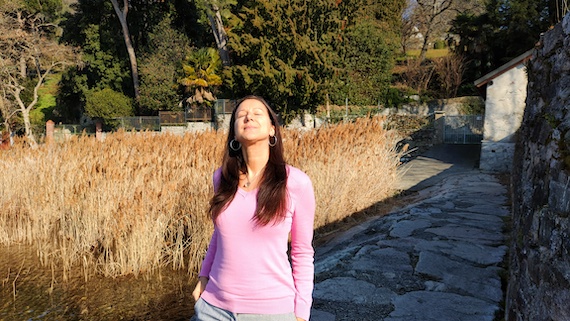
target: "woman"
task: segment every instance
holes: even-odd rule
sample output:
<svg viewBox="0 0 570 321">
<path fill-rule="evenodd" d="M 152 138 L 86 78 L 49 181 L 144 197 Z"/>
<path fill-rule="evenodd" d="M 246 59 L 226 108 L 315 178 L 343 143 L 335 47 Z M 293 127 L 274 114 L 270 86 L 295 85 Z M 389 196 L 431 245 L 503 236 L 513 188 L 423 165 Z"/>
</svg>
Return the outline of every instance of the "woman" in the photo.
<svg viewBox="0 0 570 321">
<path fill-rule="evenodd" d="M 248 96 L 241 100 L 232 113 L 226 147 L 221 166 L 214 174 L 214 195 L 210 202 L 210 214 L 214 222 L 214 232 L 199 275 L 199 281 L 192 295 L 196 299 L 195 316 L 197 321 L 222 320 L 299 321 L 309 319 L 312 299 L 314 269 L 313 264 L 314 251 L 312 245 L 315 202 L 312 184 L 308 176 L 298 169 L 288 165 L 284 161 L 281 135 L 276 115 L 262 97 Z M 289 233 L 290 237 L 290 263 L 287 254 Z"/>
</svg>

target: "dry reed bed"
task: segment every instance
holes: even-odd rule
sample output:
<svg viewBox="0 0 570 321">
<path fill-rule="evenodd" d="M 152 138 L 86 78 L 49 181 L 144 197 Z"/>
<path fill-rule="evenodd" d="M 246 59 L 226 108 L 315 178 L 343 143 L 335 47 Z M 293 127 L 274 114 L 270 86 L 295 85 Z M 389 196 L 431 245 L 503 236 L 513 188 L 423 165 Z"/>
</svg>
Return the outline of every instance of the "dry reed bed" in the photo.
<svg viewBox="0 0 570 321">
<path fill-rule="evenodd" d="M 109 135 L 103 143 L 87 137 L 73 139 L 65 143 L 43 146 L 36 150 L 16 148 L 0 153 L 0 244 L 31 244 L 37 247 L 42 264 L 61 264 L 65 276 L 73 267 L 81 267 L 86 276 L 95 273 L 111 276 L 137 274 L 167 266 L 177 269 L 186 268 L 191 273 L 195 273 L 199 267 L 212 230 L 212 225 L 207 216 L 208 201 L 212 193 L 211 176 L 219 162 L 225 140 L 225 132 L 204 132 L 182 136 L 168 135 L 118 133 Z M 307 172 L 312 178 L 317 200 L 316 228 L 341 219 L 392 195 L 400 155 L 394 149 L 397 137 L 383 128 L 382 118 L 373 118 L 308 132 L 285 130 L 284 137 L 286 156 L 291 164 Z"/>
</svg>

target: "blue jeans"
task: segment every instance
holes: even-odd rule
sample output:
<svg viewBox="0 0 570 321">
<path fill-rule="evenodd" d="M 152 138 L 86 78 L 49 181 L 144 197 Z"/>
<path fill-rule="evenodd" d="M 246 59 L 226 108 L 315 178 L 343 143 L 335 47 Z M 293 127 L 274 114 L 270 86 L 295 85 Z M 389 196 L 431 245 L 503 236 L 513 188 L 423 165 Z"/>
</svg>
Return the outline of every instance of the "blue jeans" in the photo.
<svg viewBox="0 0 570 321">
<path fill-rule="evenodd" d="M 194 307 L 195 314 L 191 321 L 296 321 L 295 313 L 279 314 L 257 314 L 235 313 L 213 306 L 201 298 L 196 303 Z"/>
</svg>

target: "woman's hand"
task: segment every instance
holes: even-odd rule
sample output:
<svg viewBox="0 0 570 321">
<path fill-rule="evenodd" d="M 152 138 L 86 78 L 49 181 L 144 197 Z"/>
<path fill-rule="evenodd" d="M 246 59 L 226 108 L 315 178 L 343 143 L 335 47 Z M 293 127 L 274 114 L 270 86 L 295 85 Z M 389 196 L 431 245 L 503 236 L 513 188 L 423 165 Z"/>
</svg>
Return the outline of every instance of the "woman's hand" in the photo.
<svg viewBox="0 0 570 321">
<path fill-rule="evenodd" d="M 192 295 L 195 301 L 198 301 L 201 295 L 204 291 L 209 280 L 209 278 L 203 276 L 198 278 L 198 282 L 195 288 L 192 293 Z"/>
</svg>

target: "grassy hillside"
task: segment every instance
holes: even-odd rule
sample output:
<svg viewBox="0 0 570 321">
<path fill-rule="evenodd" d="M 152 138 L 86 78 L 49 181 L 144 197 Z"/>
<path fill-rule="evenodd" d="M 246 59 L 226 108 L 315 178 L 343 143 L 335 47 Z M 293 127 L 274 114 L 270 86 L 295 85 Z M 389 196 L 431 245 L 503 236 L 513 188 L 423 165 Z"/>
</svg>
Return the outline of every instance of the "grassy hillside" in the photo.
<svg viewBox="0 0 570 321">
<path fill-rule="evenodd" d="M 445 48 L 441 49 L 431 49 L 427 50 L 426 57 L 427 59 L 431 59 L 443 57 L 447 56 L 450 53 L 448 48 Z M 408 50 L 406 55 L 410 57 L 417 57 L 421 54 L 420 53 L 421 50 L 417 49 L 418 50 Z"/>
</svg>

